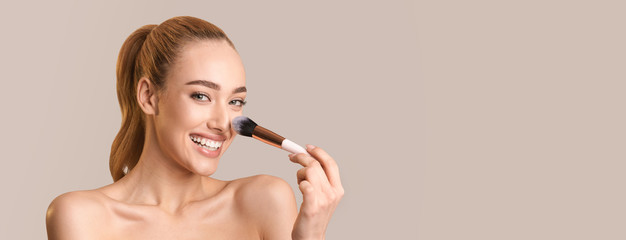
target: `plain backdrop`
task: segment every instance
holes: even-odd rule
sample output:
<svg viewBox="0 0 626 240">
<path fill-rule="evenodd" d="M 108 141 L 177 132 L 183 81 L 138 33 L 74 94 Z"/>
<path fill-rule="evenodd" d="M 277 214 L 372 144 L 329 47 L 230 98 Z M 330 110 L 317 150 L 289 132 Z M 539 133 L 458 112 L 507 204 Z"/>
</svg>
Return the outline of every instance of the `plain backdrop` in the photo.
<svg viewBox="0 0 626 240">
<path fill-rule="evenodd" d="M 115 62 L 122 43 L 131 32 L 146 24 L 158 24 L 173 16 L 188 15 L 208 20 L 225 30 L 237 47 L 246 68 L 249 95 L 245 113 L 263 125 L 299 143 L 323 146 L 339 163 L 346 194 L 329 225 L 327 239 L 626 239 L 626 199 L 624 171 L 626 167 L 626 47 L 625 4 L 621 1 L 485 1 L 355 1 L 77 1 L 79 0 L 0 2 L 0 108 L 1 114 L 0 239 L 45 239 L 45 212 L 50 201 L 63 192 L 96 188 L 112 182 L 108 168 L 109 149 L 121 122 L 115 90 Z M 295 182 L 298 166 L 288 161 L 287 154 L 252 139 L 239 137 L 225 154 L 214 177 L 226 180 L 265 173 L 286 179 L 302 201 Z"/>
</svg>

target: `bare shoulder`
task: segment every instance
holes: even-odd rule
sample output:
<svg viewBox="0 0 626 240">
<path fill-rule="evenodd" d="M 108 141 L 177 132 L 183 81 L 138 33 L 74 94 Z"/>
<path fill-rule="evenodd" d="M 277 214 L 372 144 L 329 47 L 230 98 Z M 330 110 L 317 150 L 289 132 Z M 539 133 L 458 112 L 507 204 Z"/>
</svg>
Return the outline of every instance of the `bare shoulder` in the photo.
<svg viewBox="0 0 626 240">
<path fill-rule="evenodd" d="M 260 228 L 265 238 L 276 239 L 282 239 L 290 236 L 292 228 L 297 215 L 297 208 L 294 193 L 290 185 L 282 179 L 274 176 L 266 175 L 257 175 L 235 180 L 232 183 L 236 189 L 234 199 L 236 203 L 248 219 L 254 219 L 256 223 Z"/>
<path fill-rule="evenodd" d="M 257 175 L 235 180 L 233 182 L 236 188 L 235 193 L 235 200 L 239 203 L 251 207 L 258 207 L 259 205 L 263 205 L 269 207 L 273 205 L 281 205 L 293 201 L 295 205 L 294 193 L 290 185 L 284 179 L 269 175 Z"/>
<path fill-rule="evenodd" d="M 104 221 L 105 205 L 102 194 L 94 190 L 89 190 L 85 191 L 78 191 L 65 193 L 55 198 L 49 205 L 46 215 L 46 223 L 49 239 L 85 239 L 86 236 L 91 236 L 96 228 Z"/>
</svg>

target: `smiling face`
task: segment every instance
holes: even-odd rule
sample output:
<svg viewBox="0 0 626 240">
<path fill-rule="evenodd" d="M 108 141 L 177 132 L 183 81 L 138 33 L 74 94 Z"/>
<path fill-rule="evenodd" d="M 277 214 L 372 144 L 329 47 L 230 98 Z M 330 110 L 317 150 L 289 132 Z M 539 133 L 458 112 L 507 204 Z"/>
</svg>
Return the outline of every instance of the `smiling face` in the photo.
<svg viewBox="0 0 626 240">
<path fill-rule="evenodd" d="M 179 166 L 199 175 L 208 176 L 215 172 L 219 159 L 237 134 L 231 126 L 231 119 L 241 115 L 246 96 L 244 67 L 238 54 L 226 41 L 207 40 L 188 42 L 177 56 L 176 61 L 171 65 L 165 78 L 165 85 L 158 95 L 158 109 L 155 115 L 150 116 L 153 120 L 156 139 L 159 148 L 166 157 L 175 161 Z"/>
</svg>

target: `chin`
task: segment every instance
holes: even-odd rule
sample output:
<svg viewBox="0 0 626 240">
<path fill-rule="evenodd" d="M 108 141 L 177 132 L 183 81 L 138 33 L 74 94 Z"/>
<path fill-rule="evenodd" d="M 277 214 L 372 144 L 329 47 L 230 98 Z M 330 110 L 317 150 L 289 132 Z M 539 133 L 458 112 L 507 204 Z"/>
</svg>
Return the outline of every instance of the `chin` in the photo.
<svg viewBox="0 0 626 240">
<path fill-rule="evenodd" d="M 204 159 L 200 160 L 202 161 L 196 162 L 193 166 L 192 165 L 190 170 L 196 174 L 203 176 L 210 176 L 216 172 L 219 160 L 220 159 L 209 159 L 211 160 Z"/>
</svg>

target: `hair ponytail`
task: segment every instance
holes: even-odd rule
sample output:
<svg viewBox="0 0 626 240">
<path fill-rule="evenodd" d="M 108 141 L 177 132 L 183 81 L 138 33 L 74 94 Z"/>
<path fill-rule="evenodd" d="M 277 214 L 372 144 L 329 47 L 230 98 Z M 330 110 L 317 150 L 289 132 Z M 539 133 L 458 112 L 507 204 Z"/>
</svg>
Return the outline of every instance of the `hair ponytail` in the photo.
<svg viewBox="0 0 626 240">
<path fill-rule="evenodd" d="M 117 86 L 117 94 L 122 114 L 122 125 L 112 144 L 109 162 L 110 171 L 114 181 L 119 180 L 132 170 L 138 162 L 144 146 L 146 127 L 145 116 L 136 99 L 136 91 L 138 80 L 142 77 L 147 77 L 154 84 L 157 89 L 161 89 L 164 84 L 163 77 L 179 51 L 185 43 L 195 40 L 224 40 L 234 48 L 232 43 L 220 28 L 204 20 L 187 16 L 171 18 L 159 25 L 146 25 L 133 32 L 125 41 L 120 50 L 116 66 Z"/>
<path fill-rule="evenodd" d="M 122 114 L 122 122 L 120 130 L 112 144 L 109 165 L 112 177 L 114 181 L 121 179 L 126 173 L 136 165 L 140 156 L 143 147 L 145 134 L 145 123 L 144 117 L 136 99 L 136 86 L 140 74 L 137 70 L 137 58 L 148 35 L 158 25 L 145 25 L 132 33 L 124 42 L 119 53 L 116 69 L 117 83 L 117 94 Z"/>
</svg>

